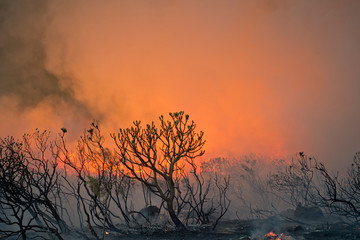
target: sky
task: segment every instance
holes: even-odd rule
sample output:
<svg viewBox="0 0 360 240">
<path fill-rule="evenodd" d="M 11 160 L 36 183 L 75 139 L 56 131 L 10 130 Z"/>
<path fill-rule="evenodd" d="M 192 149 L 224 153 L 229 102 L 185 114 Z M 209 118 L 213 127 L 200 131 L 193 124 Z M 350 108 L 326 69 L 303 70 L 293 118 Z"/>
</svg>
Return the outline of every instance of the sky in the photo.
<svg viewBox="0 0 360 240">
<path fill-rule="evenodd" d="M 35 1 L 6 0 L 0 2 L 0 136 L 20 136 L 37 128 L 59 132 L 61 127 L 67 127 L 69 141 L 75 141 L 93 120 L 99 120 L 106 134 L 129 126 L 135 120 L 146 122 L 157 121 L 159 115 L 184 110 L 197 124 L 197 129 L 205 132 L 206 146 L 206 157 L 239 157 L 250 153 L 263 155 L 272 158 L 292 156 L 297 152 L 302 151 L 333 167 L 341 168 L 350 163 L 354 154 L 360 150 L 360 0 L 308 0 L 298 1 L 276 0 L 235 0 L 163 1 L 149 0 L 127 1 L 123 0 Z"/>
</svg>

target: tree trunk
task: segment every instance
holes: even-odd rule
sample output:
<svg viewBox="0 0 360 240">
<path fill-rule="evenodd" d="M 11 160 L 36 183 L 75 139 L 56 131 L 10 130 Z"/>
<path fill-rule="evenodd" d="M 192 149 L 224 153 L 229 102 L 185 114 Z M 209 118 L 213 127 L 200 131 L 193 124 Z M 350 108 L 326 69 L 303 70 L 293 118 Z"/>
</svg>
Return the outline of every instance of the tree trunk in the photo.
<svg viewBox="0 0 360 240">
<path fill-rule="evenodd" d="M 168 212 L 171 218 L 171 219 L 175 225 L 177 227 L 175 228 L 182 229 L 186 229 L 184 225 L 179 219 L 176 214 L 174 210 L 172 201 L 167 201 Z"/>
</svg>

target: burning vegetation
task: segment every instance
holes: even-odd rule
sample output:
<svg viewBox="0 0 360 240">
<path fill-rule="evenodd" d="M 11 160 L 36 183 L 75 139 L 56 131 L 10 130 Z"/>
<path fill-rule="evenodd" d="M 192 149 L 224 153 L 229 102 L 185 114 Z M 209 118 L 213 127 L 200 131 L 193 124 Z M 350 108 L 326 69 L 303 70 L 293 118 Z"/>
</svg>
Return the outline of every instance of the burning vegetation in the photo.
<svg viewBox="0 0 360 240">
<path fill-rule="evenodd" d="M 336 237 L 337 233 L 346 234 L 350 240 L 359 236 L 358 225 L 360 207 L 359 202 L 360 152 L 356 156 L 346 176 L 331 175 L 323 164 L 301 152 L 290 162 L 277 162 L 276 167 L 264 173 L 263 163 L 254 157 L 248 157 L 239 161 L 218 158 L 203 162 L 198 159 L 204 154 L 204 135 L 184 112 L 170 113 L 168 120 L 161 115 L 159 127 L 154 122 L 144 125 L 138 120 L 131 126 L 111 135 L 112 144 L 107 143 L 97 122 L 92 123 L 80 138 L 75 148 L 68 146 L 66 139 L 67 129 L 62 128 L 58 138 L 52 139 L 49 132 L 36 130 L 33 134 L 26 134 L 20 141 L 10 137 L 0 139 L 0 238 L 28 239 L 33 237 L 59 239 L 79 238 L 84 239 L 108 239 L 125 238 L 133 235 L 164 238 L 210 238 L 215 235 L 220 238 L 237 237 L 241 239 L 313 239 L 313 232 Z M 338 229 L 340 221 L 343 227 Z"/>
</svg>

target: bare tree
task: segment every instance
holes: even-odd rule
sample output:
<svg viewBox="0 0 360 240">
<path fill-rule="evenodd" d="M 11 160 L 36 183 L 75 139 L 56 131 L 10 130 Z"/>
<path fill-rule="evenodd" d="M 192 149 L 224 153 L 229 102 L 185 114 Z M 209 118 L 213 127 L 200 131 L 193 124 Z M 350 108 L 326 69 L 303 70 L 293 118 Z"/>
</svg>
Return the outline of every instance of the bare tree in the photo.
<svg viewBox="0 0 360 240">
<path fill-rule="evenodd" d="M 166 208 L 174 224 L 179 228 L 186 228 L 177 215 L 175 209 L 174 202 L 176 195 L 176 185 L 174 179 L 181 174 L 181 170 L 187 165 L 187 161 L 195 158 L 204 154 L 203 147 L 205 143 L 202 132 L 197 133 L 195 121 L 189 122 L 189 116 L 184 114 L 184 112 L 170 113 L 170 120 L 164 120 L 164 116 L 160 116 L 160 126 L 156 127 L 154 122 L 148 124 L 143 128 L 140 121 L 135 121 L 132 127 L 121 129 L 118 134 L 111 134 L 116 144 L 118 159 L 126 168 L 131 173 L 131 177 L 141 182 L 157 196 L 161 198 L 166 204 Z"/>
<path fill-rule="evenodd" d="M 287 203 L 296 208 L 300 203 L 304 207 L 316 204 L 316 199 L 317 195 L 316 190 L 317 188 L 316 183 L 314 178 L 316 173 L 315 171 L 315 167 L 317 164 L 316 159 L 308 156 L 302 152 L 300 152 L 296 155 L 296 159 L 291 161 L 290 164 L 285 163 L 284 169 L 279 168 L 277 172 L 269 176 L 269 182 L 271 187 L 274 191 L 278 193 L 277 196 Z"/>
<path fill-rule="evenodd" d="M 0 139 L 0 222 L 8 226 L 9 228 L 2 226 L 0 230 L 6 236 L 21 235 L 23 239 L 27 239 L 27 232 L 34 232 L 47 234 L 52 238 L 62 239 L 61 234 L 69 231 L 68 224 L 62 219 L 65 217 L 62 213 L 66 212 L 63 207 L 60 198 L 61 191 L 60 173 L 57 160 L 51 157 L 49 139 L 49 133 L 45 131 L 41 133 L 37 130 L 33 135 L 25 134 L 21 142 L 12 138 Z"/>
<path fill-rule="evenodd" d="M 213 229 L 215 229 L 218 223 L 228 210 L 231 202 L 227 194 L 230 184 L 230 177 L 229 175 L 219 178 L 217 173 L 209 174 L 209 172 L 202 172 L 204 169 L 203 164 L 201 169 L 199 169 L 194 161 L 189 161 L 191 168 L 190 173 L 183 172 L 182 179 L 185 185 L 183 192 L 185 192 L 184 196 L 180 195 L 184 207 L 187 211 L 185 218 L 187 222 L 192 219 L 196 223 L 206 224 L 213 223 Z"/>
<path fill-rule="evenodd" d="M 116 162 L 112 152 L 104 144 L 105 140 L 101 132 L 97 122 L 93 122 L 88 130 L 86 130 L 78 142 L 76 149 L 76 154 L 68 150 L 65 139 L 65 130 L 60 134 L 60 138 L 57 142 L 58 155 L 65 168 L 69 170 L 69 174 L 75 174 L 77 181 L 69 181 L 65 175 L 63 179 L 67 182 L 68 194 L 77 200 L 77 206 L 78 216 L 81 223 L 86 222 L 86 226 L 97 239 L 104 239 L 106 230 L 108 228 L 119 231 L 113 222 L 113 219 L 120 219 L 121 215 L 127 224 L 129 224 L 129 218 L 128 199 L 131 189 L 132 181 L 124 172 L 119 162 Z M 120 212 L 119 214 L 108 209 L 112 201 Z M 95 226 L 102 229 L 101 236 L 95 231 Z"/>
<path fill-rule="evenodd" d="M 339 175 L 338 173 L 332 176 L 326 168 L 324 164 L 320 163 L 316 165 L 316 169 L 321 175 L 323 184 L 322 188 L 318 189 L 318 193 L 320 197 L 320 204 L 330 212 L 344 217 L 358 221 L 360 218 L 360 151 L 354 155 L 353 163 L 352 163 L 346 175 Z"/>
</svg>

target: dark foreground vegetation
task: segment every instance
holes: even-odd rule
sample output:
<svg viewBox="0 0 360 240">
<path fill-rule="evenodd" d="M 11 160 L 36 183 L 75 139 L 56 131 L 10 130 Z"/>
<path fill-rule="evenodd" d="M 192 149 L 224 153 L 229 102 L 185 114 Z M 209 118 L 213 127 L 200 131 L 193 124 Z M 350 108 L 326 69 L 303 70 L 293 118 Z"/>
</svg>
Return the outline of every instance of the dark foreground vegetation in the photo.
<svg viewBox="0 0 360 240">
<path fill-rule="evenodd" d="M 360 153 L 356 154 L 346 174 L 331 174 L 323 164 L 301 152 L 292 161 L 280 161 L 264 167 L 265 163 L 253 156 L 235 160 L 218 158 L 200 162 L 199 157 L 204 154 L 204 133 L 196 130 L 196 124 L 183 112 L 169 114 L 169 119 L 160 116 L 158 127 L 154 122 L 143 126 L 140 121 L 135 121 L 132 126 L 110 135 L 110 141 L 106 142 L 97 122 L 92 123 L 80 138 L 75 148 L 68 145 L 66 139 L 67 130 L 62 128 L 58 138 L 53 138 L 47 131 L 24 135 L 20 141 L 10 137 L 0 139 L 0 239 L 187 239 L 193 238 L 202 239 L 340 239 L 345 235 L 347 240 L 359 238 L 360 198 Z M 264 235 L 272 231 L 277 232 L 272 235 Z"/>
</svg>

